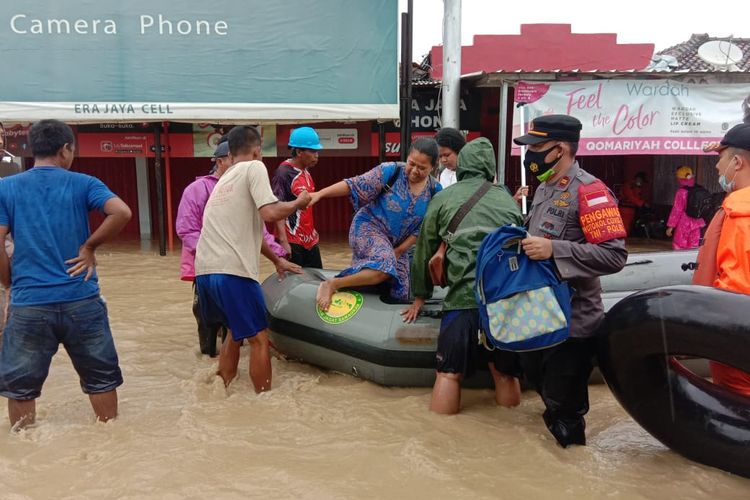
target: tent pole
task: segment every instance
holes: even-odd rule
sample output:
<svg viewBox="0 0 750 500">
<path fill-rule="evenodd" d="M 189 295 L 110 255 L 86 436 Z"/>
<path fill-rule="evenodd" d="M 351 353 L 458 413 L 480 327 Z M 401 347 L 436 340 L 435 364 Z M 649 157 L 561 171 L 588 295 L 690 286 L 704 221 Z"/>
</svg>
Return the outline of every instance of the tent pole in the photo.
<svg viewBox="0 0 750 500">
<path fill-rule="evenodd" d="M 159 253 L 162 257 L 166 255 L 165 211 L 164 210 L 164 183 L 161 158 L 161 123 L 154 123 L 154 156 L 155 160 L 154 167 L 157 201 L 157 214 L 159 230 Z"/>
<path fill-rule="evenodd" d="M 526 146 L 522 146 L 521 149 L 520 163 L 521 185 L 526 187 L 526 171 L 523 163 L 525 156 L 527 148 Z M 519 104 L 520 120 L 520 128 L 521 130 L 520 135 L 525 135 L 527 130 L 526 125 L 525 108 L 524 103 Z M 525 215 L 528 213 L 527 204 L 527 197 L 523 195 L 522 200 L 522 214 Z"/>
<path fill-rule="evenodd" d="M 382 122 L 378 122 L 378 133 L 379 155 L 379 163 L 384 163 L 386 160 L 386 141 L 385 124 Z"/>
<path fill-rule="evenodd" d="M 174 251 L 174 220 L 173 215 L 172 192 L 171 159 L 171 151 L 169 131 L 169 122 L 163 122 L 164 144 L 164 152 L 166 193 L 166 209 L 168 251 Z"/>
</svg>

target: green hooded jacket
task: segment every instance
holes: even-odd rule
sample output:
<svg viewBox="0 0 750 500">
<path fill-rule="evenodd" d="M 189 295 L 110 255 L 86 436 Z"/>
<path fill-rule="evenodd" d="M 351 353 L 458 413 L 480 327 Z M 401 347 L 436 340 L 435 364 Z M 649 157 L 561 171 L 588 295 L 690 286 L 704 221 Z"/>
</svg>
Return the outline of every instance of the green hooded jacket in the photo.
<svg viewBox="0 0 750 500">
<path fill-rule="evenodd" d="M 457 183 L 437 193 L 432 199 L 425 214 L 416 246 L 412 267 L 412 285 L 414 296 L 428 298 L 432 297 L 433 287 L 428 268 L 428 261 L 437 250 L 442 240 L 447 238 L 447 228 L 452 218 L 466 201 L 474 194 L 484 181 L 492 181 L 495 175 L 495 155 L 491 143 L 485 138 L 478 138 L 464 146 L 458 155 Z M 476 258 L 480 244 L 486 235 L 502 225 L 511 224 L 522 225 L 523 221 L 518 205 L 503 185 L 493 185 L 464 218 L 448 245 L 446 256 L 449 290 L 443 302 L 443 310 L 473 309 L 478 307 L 474 293 Z"/>
</svg>

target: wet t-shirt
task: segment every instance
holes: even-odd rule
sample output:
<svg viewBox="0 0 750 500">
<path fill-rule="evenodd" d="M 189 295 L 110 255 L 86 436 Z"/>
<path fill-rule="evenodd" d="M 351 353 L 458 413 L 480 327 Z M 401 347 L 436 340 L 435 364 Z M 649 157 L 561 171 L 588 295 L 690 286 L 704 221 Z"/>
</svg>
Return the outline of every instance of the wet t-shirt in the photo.
<svg viewBox="0 0 750 500">
<path fill-rule="evenodd" d="M 73 278 L 66 273 L 70 266 L 64 262 L 78 256 L 80 246 L 90 237 L 89 211 L 102 210 L 106 202 L 115 196 L 98 178 L 56 167 L 38 166 L 26 172 L 4 179 L 0 184 L 0 225 L 9 227 L 15 246 L 11 271 L 11 304 L 19 306 L 37 305 L 75 301 L 99 295 L 99 287 L 96 273 L 88 280 L 84 282 L 85 272 Z"/>
<path fill-rule="evenodd" d="M 220 178 L 209 198 L 204 213 L 203 225 L 196 250 L 195 267 L 195 275 L 218 274 L 227 274 L 259 280 L 260 254 L 263 236 L 264 223 L 258 210 L 262 207 L 278 201 L 272 192 L 265 165 L 261 161 L 253 160 L 238 163 L 229 168 Z"/>
<path fill-rule="evenodd" d="M 312 193 L 316 190 L 312 177 L 308 171 L 294 167 L 290 162 L 284 161 L 275 172 L 272 183 L 274 193 L 280 201 L 287 202 L 295 200 L 303 190 Z M 295 211 L 286 220 L 287 241 L 291 244 L 297 244 L 309 249 L 319 243 L 319 236 L 314 226 L 313 211 L 311 207 Z"/>
</svg>

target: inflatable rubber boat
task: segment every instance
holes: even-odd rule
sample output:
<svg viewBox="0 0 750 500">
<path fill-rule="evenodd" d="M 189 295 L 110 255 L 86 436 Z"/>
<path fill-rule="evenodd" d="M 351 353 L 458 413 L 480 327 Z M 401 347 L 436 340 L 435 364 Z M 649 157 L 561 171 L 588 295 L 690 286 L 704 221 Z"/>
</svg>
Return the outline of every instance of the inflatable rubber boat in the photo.
<svg viewBox="0 0 750 500">
<path fill-rule="evenodd" d="M 416 322 L 409 324 L 403 323 L 400 313 L 407 305 L 388 302 L 377 294 L 351 290 L 341 290 L 335 294 L 328 312 L 321 312 L 315 305 L 316 292 L 320 281 L 334 276 L 338 271 L 307 269 L 300 275 L 289 275 L 281 281 L 273 274 L 262 285 L 268 310 L 271 340 L 277 349 L 286 356 L 328 369 L 351 374 L 386 386 L 432 386 L 435 378 L 435 353 L 441 315 L 441 304 L 447 290 L 436 287 L 434 297 L 426 304 Z M 655 287 L 690 283 L 697 250 L 678 252 L 655 252 L 631 254 L 625 267 L 619 273 L 602 278 L 604 308 L 608 310 L 621 299 L 637 291 Z M 477 371 L 476 375 L 464 382 L 466 387 L 488 387 L 491 381 L 487 371 Z"/>
<path fill-rule="evenodd" d="M 750 372 L 750 325 L 742 311 L 750 310 L 750 296 L 723 291 L 708 287 L 683 286 L 653 289 L 632 295 L 615 304 L 608 313 L 602 328 L 599 357 L 600 368 L 610 389 L 631 417 L 657 439 L 673 450 L 692 460 L 750 478 L 750 399 L 709 382 L 689 369 L 673 356 L 701 356 Z"/>
</svg>

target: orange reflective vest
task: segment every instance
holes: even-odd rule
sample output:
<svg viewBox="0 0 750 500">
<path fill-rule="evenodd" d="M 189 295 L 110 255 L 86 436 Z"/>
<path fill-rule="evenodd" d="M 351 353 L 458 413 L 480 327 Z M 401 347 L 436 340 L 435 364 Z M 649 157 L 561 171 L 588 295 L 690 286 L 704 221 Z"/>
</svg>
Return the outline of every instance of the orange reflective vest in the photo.
<svg viewBox="0 0 750 500">
<path fill-rule="evenodd" d="M 693 284 L 711 286 L 721 289 L 750 295 L 750 187 L 733 192 L 727 196 L 720 211 L 715 216 L 706 231 L 703 245 L 699 251 L 698 260 L 698 268 L 693 277 Z M 750 397 L 750 374 L 716 362 L 711 362 L 711 371 L 714 382 Z"/>
</svg>

